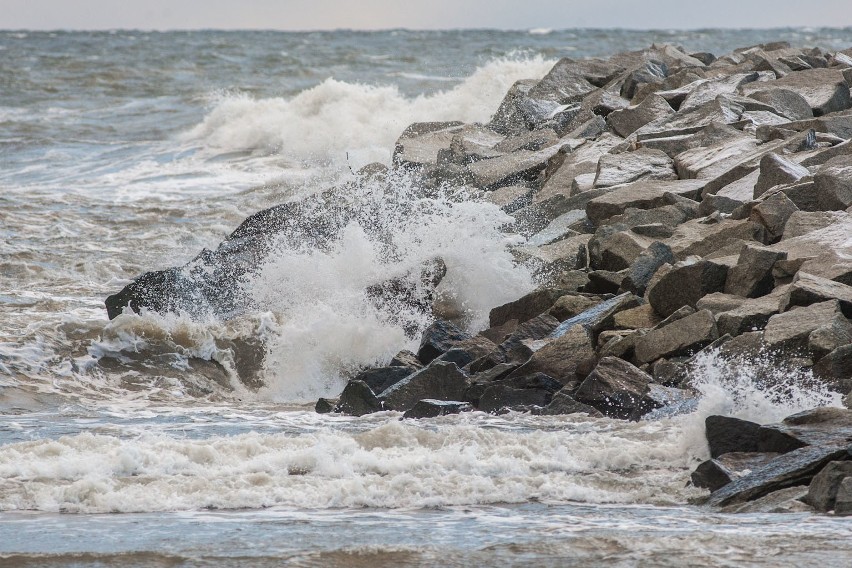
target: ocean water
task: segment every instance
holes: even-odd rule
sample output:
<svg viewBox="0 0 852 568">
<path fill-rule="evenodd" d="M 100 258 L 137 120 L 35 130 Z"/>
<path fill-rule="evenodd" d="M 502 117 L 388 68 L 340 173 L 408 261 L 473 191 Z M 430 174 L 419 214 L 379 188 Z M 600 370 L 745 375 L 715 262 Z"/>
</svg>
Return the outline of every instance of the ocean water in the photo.
<svg viewBox="0 0 852 568">
<path fill-rule="evenodd" d="M 388 163 L 396 137 L 411 122 L 437 120 L 486 121 L 515 79 L 542 77 L 559 57 L 599 56 L 664 42 L 716 53 L 773 39 L 832 48 L 852 47 L 852 29 L 785 29 L 634 32 L 605 30 L 314 32 L 0 32 L 0 566 L 136 566 L 276 565 L 332 566 L 508 565 L 583 566 L 595 562 L 626 566 L 817 564 L 852 557 L 849 522 L 813 515 L 720 515 L 689 504 L 704 492 L 687 486 L 690 470 L 707 456 L 702 419 L 717 412 L 767 423 L 814 405 L 839 404 L 838 398 L 802 379 L 789 389 L 790 378 L 758 361 L 732 368 L 710 356 L 697 377 L 704 397 L 693 414 L 637 423 L 582 417 L 489 416 L 481 413 L 410 422 L 391 412 L 356 418 L 315 414 L 311 402 L 340 391 L 351 371 L 386 361 L 401 349 L 416 347 L 394 315 L 365 302 L 364 287 L 413 268 L 439 253 L 449 268 L 441 290 L 465 310 L 471 330 L 483 327 L 489 309 L 523 294 L 535 284 L 505 249 L 516 238 L 500 232 L 508 219 L 494 207 L 454 195 L 416 196 L 404 176 L 395 180 L 392 196 L 364 187 L 351 196 L 353 204 L 381 201 L 382 243 L 354 223 L 342 228 L 340 240 L 328 250 L 280 247 L 243 289 L 258 309 L 226 321 L 126 314 L 108 322 L 102 300 L 145 271 L 186 263 L 204 247 L 213 248 L 247 216 L 260 209 L 351 180 L 351 171 L 374 161 Z M 262 389 L 246 388 L 236 377 L 235 349 L 253 338 L 263 338 Z M 402 314 L 415 329 L 429 324 L 418 314 Z"/>
</svg>

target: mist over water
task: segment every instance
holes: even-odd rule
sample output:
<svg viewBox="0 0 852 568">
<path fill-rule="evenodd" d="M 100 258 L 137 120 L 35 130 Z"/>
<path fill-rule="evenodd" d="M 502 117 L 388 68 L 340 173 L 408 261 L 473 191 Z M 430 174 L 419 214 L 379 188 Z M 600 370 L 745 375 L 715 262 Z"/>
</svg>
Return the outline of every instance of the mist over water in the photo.
<svg viewBox="0 0 852 568">
<path fill-rule="evenodd" d="M 390 411 L 360 418 L 316 415 L 305 403 L 338 394 L 350 374 L 365 366 L 385 363 L 401 349 L 414 349 L 429 317 L 400 305 L 376 305 L 365 290 L 389 278 L 408 278 L 436 256 L 446 263 L 448 273 L 437 291 L 461 310 L 471 332 L 486 327 L 488 311 L 531 290 L 535 282 L 506 249 L 519 238 L 501 231 L 510 219 L 497 208 L 450 188 L 422 196 L 402 174 L 382 181 L 356 180 L 351 171 L 374 161 L 388 163 L 398 134 L 411 122 L 440 120 L 487 121 L 514 80 L 542 77 L 560 56 L 591 57 L 668 41 L 715 53 L 772 39 L 832 48 L 852 46 L 852 30 L 792 30 L 641 32 L 587 30 L 278 33 L 240 32 L 0 33 L 0 381 L 0 560 L 12 553 L 47 553 L 100 555 L 161 551 L 186 559 L 255 554 L 246 541 L 287 541 L 276 530 L 300 539 L 332 565 L 393 564 L 399 553 L 428 564 L 438 545 L 423 541 L 414 528 L 435 521 L 434 538 L 464 559 L 492 565 L 500 557 L 528 559 L 553 545 L 552 555 L 606 550 L 625 555 L 623 534 L 646 531 L 645 538 L 705 561 L 723 545 L 689 540 L 719 528 L 743 547 L 829 541 L 844 530 L 826 521 L 800 525 L 769 517 L 742 531 L 686 506 L 700 491 L 687 486 L 690 470 L 708 455 L 702 426 L 706 416 L 721 413 L 765 423 L 816 405 L 839 405 L 839 398 L 804 376 L 790 390 L 788 372 L 760 359 L 734 364 L 712 355 L 700 360 L 691 382 L 703 395 L 694 413 L 632 424 L 603 418 L 468 414 L 413 423 Z M 310 248 L 281 241 L 242 288 L 253 309 L 231 319 L 126 313 L 108 322 L 102 300 L 145 271 L 185 264 L 203 248 L 213 248 L 254 211 L 325 190 L 334 183 L 348 183 L 347 206 L 370 214 L 371 225 L 348 219 L 328 247 Z M 260 389 L 239 382 L 236 354 L 251 338 L 263 339 Z M 246 533 L 244 542 L 211 537 L 234 530 L 234 522 Z M 96 523 L 115 543 L 88 537 L 89 523 Z M 41 526 L 68 537 L 61 546 Z M 281 555 L 306 553 L 282 544 Z M 575 548 L 559 549 L 553 533 Z M 329 543 L 330 526 L 341 542 Z"/>
</svg>

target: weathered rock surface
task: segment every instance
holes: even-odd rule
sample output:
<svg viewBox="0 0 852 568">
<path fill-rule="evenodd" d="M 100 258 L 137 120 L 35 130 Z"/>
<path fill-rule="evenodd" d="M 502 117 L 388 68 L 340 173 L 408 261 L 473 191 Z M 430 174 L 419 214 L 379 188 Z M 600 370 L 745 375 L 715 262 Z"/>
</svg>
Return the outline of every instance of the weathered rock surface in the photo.
<svg viewBox="0 0 852 568">
<path fill-rule="evenodd" d="M 690 354 L 709 344 L 719 337 L 717 325 L 712 313 L 708 310 L 702 310 L 678 320 L 664 327 L 653 329 L 636 341 L 635 352 L 636 359 L 641 363 L 649 363 L 661 357 L 667 357 L 675 355 Z"/>
<path fill-rule="evenodd" d="M 647 288 L 647 299 L 657 313 L 663 316 L 667 317 L 683 306 L 695 307 L 697 302 L 707 294 L 724 291 L 728 273 L 728 267 L 715 261 L 690 259 L 676 264 Z"/>
<path fill-rule="evenodd" d="M 577 401 L 596 408 L 606 415 L 616 418 L 637 420 L 643 415 L 661 405 L 648 396 L 652 377 L 625 361 L 614 357 L 604 357 L 579 387 L 574 396 Z"/>
<path fill-rule="evenodd" d="M 470 379 L 453 363 L 436 361 L 431 364 L 390 387 L 380 394 L 379 399 L 384 403 L 384 407 L 390 410 L 404 411 L 412 408 L 419 400 L 432 399 L 450 401 L 462 400 L 466 390 L 470 385 Z"/>
<path fill-rule="evenodd" d="M 642 180 L 678 180 L 672 161 L 664 152 L 658 150 L 640 149 L 630 153 L 615 155 L 605 155 L 600 158 L 594 182 L 594 186 L 598 188 L 620 185 Z"/>
<path fill-rule="evenodd" d="M 430 418 L 470 411 L 472 407 L 470 403 L 458 401 L 447 401 L 439 400 L 425 399 L 419 401 L 410 409 L 404 413 L 403 418 L 419 419 L 424 418 Z"/>
<path fill-rule="evenodd" d="M 727 293 L 749 298 L 754 298 L 766 295 L 774 289 L 774 279 L 771 271 L 777 261 L 786 259 L 787 255 L 785 252 L 754 245 L 745 245 L 741 251 L 736 265 L 728 271 L 724 289 Z"/>
<path fill-rule="evenodd" d="M 375 394 L 365 382 L 357 380 L 351 380 L 347 384 L 340 396 L 338 403 L 333 411 L 354 416 L 360 416 L 382 410 L 383 408 L 382 402 L 377 398 Z"/>
<path fill-rule="evenodd" d="M 717 458 L 724 454 L 735 452 L 744 452 L 753 453 L 758 451 L 758 440 L 760 429 L 760 425 L 752 422 L 732 417 L 715 415 L 710 415 L 705 420 L 706 437 L 709 445 L 711 458 Z"/>
<path fill-rule="evenodd" d="M 466 333 L 450 322 L 444 321 L 435 321 L 423 334 L 420 346 L 417 353 L 417 357 L 422 363 L 427 364 L 450 349 L 457 343 L 471 338 L 470 334 Z"/>
<path fill-rule="evenodd" d="M 703 462 L 691 473 L 691 481 L 696 487 L 707 488 L 712 492 L 717 490 L 754 470 L 763 466 L 779 455 L 772 453 L 740 452 L 733 452 L 723 454 L 714 459 Z"/>
<path fill-rule="evenodd" d="M 806 498 L 806 502 L 813 506 L 816 510 L 826 512 L 834 509 L 838 491 L 843 480 L 847 478 L 852 478 L 852 461 L 834 461 L 828 463 L 813 479 L 810 484 Z"/>
</svg>

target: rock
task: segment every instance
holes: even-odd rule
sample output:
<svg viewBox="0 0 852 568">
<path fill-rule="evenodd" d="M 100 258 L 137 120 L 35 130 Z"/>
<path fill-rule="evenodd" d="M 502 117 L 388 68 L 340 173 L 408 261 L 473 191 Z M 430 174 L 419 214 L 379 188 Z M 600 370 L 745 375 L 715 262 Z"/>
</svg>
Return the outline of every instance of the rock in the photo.
<svg viewBox="0 0 852 568">
<path fill-rule="evenodd" d="M 771 152 L 761 157 L 759 169 L 760 173 L 754 189 L 754 198 L 759 197 L 769 189 L 779 185 L 794 183 L 811 174 L 808 169 L 773 152 Z"/>
<path fill-rule="evenodd" d="M 620 224 L 601 227 L 588 242 L 589 264 L 592 269 L 601 270 L 607 270 L 615 272 L 629 268 L 637 259 L 645 249 L 649 247 L 654 241 L 630 231 L 624 229 L 626 225 Z"/>
<path fill-rule="evenodd" d="M 439 151 L 450 147 L 454 135 L 461 130 L 463 124 L 459 122 L 433 122 L 429 123 L 416 123 L 409 126 L 402 134 L 396 143 L 392 161 L 396 164 L 412 167 L 431 165 L 437 164 Z"/>
<path fill-rule="evenodd" d="M 430 325 L 423 334 L 418 352 L 417 357 L 422 363 L 427 364 L 453 347 L 456 343 L 473 337 L 448 321 L 439 320 Z"/>
<path fill-rule="evenodd" d="M 820 210 L 827 211 L 846 209 L 852 205 L 852 155 L 834 157 L 827 161 L 814 176 L 814 188 L 817 195 L 817 200 Z"/>
<path fill-rule="evenodd" d="M 375 393 L 379 393 L 413 373 L 416 369 L 405 366 L 388 366 L 368 369 L 361 372 L 355 376 L 354 380 L 363 382 Z"/>
<path fill-rule="evenodd" d="M 381 402 L 367 384 L 362 381 L 354 380 L 350 380 L 347 384 L 340 396 L 338 404 L 333 411 L 353 416 L 361 416 L 383 410 L 383 406 Z"/>
<path fill-rule="evenodd" d="M 574 396 L 577 401 L 594 407 L 608 416 L 615 418 L 637 420 L 643 415 L 660 406 L 648 396 L 650 376 L 627 362 L 614 357 L 604 357 L 579 387 Z"/>
<path fill-rule="evenodd" d="M 779 300 L 784 292 L 783 288 L 781 291 L 774 291 L 770 294 L 759 298 L 746 300 L 736 307 L 716 314 L 717 324 L 720 335 L 728 334 L 732 336 L 737 336 L 747 332 L 764 329 L 770 318 L 779 312 Z"/>
<path fill-rule="evenodd" d="M 841 347 L 852 343 L 852 321 L 841 316 L 837 316 L 814 331 L 808 336 L 807 348 L 812 360 L 817 361 L 831 352 Z"/>
<path fill-rule="evenodd" d="M 477 336 L 457 343 L 450 349 L 434 360 L 454 363 L 461 368 L 476 360 L 489 354 L 498 346 L 495 343 L 483 336 Z"/>
<path fill-rule="evenodd" d="M 715 458 L 733 452 L 742 452 L 753 453 L 758 451 L 758 437 L 760 430 L 760 425 L 752 422 L 732 417 L 715 415 L 710 415 L 705 420 L 706 436 L 709 445 L 711 458 Z"/>
<path fill-rule="evenodd" d="M 475 373 L 481 372 L 501 363 L 520 362 L 528 360 L 534 351 L 529 345 L 549 337 L 559 324 L 558 320 L 547 314 L 542 314 L 520 325 L 491 353 L 481 359 L 471 363 L 470 368 Z"/>
<path fill-rule="evenodd" d="M 429 399 L 455 401 L 462 399 L 467 389 L 470 385 L 470 379 L 453 363 L 435 361 L 426 367 L 400 381 L 381 393 L 380 398 L 386 408 L 391 410 L 404 411 L 410 409 L 420 400 Z"/>
<path fill-rule="evenodd" d="M 497 327 L 513 319 L 521 323 L 525 322 L 553 307 L 557 300 L 566 295 L 567 290 L 554 288 L 544 288 L 532 292 L 516 300 L 492 309 L 489 314 L 489 323 L 491 327 Z"/>
<path fill-rule="evenodd" d="M 635 348 L 635 355 L 638 363 L 649 363 L 661 357 L 693 353 L 715 340 L 719 337 L 715 320 L 710 310 L 701 310 L 689 316 L 685 317 L 662 328 L 653 329 L 637 340 Z"/>
<path fill-rule="evenodd" d="M 512 372 L 507 378 L 511 378 L 527 376 L 537 373 L 542 373 L 557 380 L 562 384 L 573 388 L 578 382 L 576 371 L 582 363 L 594 357 L 594 352 L 591 337 L 583 325 L 577 324 L 533 353 L 529 360 Z"/>
<path fill-rule="evenodd" d="M 613 320 L 613 324 L 616 329 L 648 329 L 653 327 L 660 322 L 660 318 L 649 304 L 644 304 L 633 308 L 621 311 L 615 314 Z"/>
<path fill-rule="evenodd" d="M 789 416 L 778 424 L 770 424 L 761 426 L 759 433 L 758 447 L 759 451 L 774 451 L 783 453 L 807 446 L 828 446 L 833 445 L 847 447 L 852 439 L 852 411 L 844 408 L 826 407 L 820 407 Z"/>
<path fill-rule="evenodd" d="M 826 447 L 806 447 L 781 455 L 764 466 L 714 492 L 708 501 L 710 506 L 723 506 L 753 500 L 780 489 L 806 484 L 828 463 L 848 455 L 846 447 L 830 446 Z"/>
<path fill-rule="evenodd" d="M 809 104 L 802 96 L 795 92 L 790 90 L 776 87 L 763 90 L 757 90 L 750 92 L 749 97 L 761 102 L 768 104 L 774 108 L 777 113 L 791 120 L 805 120 L 813 117 L 813 112 Z"/>
<path fill-rule="evenodd" d="M 597 334 L 603 329 L 610 326 L 616 313 L 636 306 L 641 303 L 638 297 L 630 293 L 624 293 L 610 299 L 606 300 L 579 314 L 560 323 L 553 333 L 551 337 L 558 338 L 566 334 L 576 325 L 580 325 L 593 334 Z"/>
<path fill-rule="evenodd" d="M 500 384 L 496 384 L 486 388 L 479 400 L 479 409 L 485 412 L 495 413 L 503 409 L 517 409 L 532 406 L 545 407 L 551 402 L 553 395 L 549 390 L 532 388 L 528 389 L 520 389 Z"/>
<path fill-rule="evenodd" d="M 413 372 L 422 368 L 423 364 L 412 351 L 404 350 L 396 354 L 389 363 L 388 365 L 394 367 L 408 367 Z"/>
<path fill-rule="evenodd" d="M 746 300 L 743 297 L 731 294 L 716 292 L 705 296 L 696 303 L 696 308 L 699 310 L 705 309 L 710 310 L 713 314 L 717 316 L 721 313 L 727 312 L 738 308 L 743 305 Z"/>
<path fill-rule="evenodd" d="M 843 480 L 847 478 L 852 478 L 852 461 L 834 461 L 828 463 L 813 479 L 808 487 L 808 491 L 805 501 L 814 507 L 817 511 L 827 512 L 833 510 L 837 496 L 838 491 Z"/>
<path fill-rule="evenodd" d="M 711 459 L 701 463 L 691 475 L 692 484 L 697 487 L 706 488 L 713 492 L 755 469 L 760 468 L 779 455 L 774 453 L 734 452 L 722 454 L 717 459 Z"/>
<path fill-rule="evenodd" d="M 756 298 L 768 294 L 774 287 L 774 279 L 772 273 L 773 266 L 777 261 L 786 259 L 787 255 L 785 251 L 778 251 L 765 247 L 753 245 L 745 245 L 741 251 L 736 265 L 728 271 L 724 289 L 726 293 L 749 298 Z"/>
<path fill-rule="evenodd" d="M 617 293 L 626 274 L 626 269 L 618 272 L 603 270 L 593 270 L 588 273 L 589 279 L 589 283 L 584 287 L 584 291 L 589 293 L 608 294 L 613 294 Z"/>
<path fill-rule="evenodd" d="M 722 507 L 721 511 L 727 513 L 743 514 L 814 513 L 813 509 L 802 501 L 807 492 L 807 488 L 802 486 L 795 486 L 771 492 L 764 496 L 749 502 Z"/>
<path fill-rule="evenodd" d="M 846 217 L 847 213 L 838 211 L 817 211 L 813 212 L 799 211 L 794 211 L 788 218 L 784 226 L 782 240 L 801 236 L 830 226 Z"/>
<path fill-rule="evenodd" d="M 799 210 L 795 203 L 783 192 L 779 191 L 767 197 L 752 208 L 749 215 L 749 219 L 764 226 L 769 242 L 775 242 L 781 237 L 785 230 L 786 223 L 790 216 Z"/>
<path fill-rule="evenodd" d="M 597 88 L 589 82 L 577 66 L 583 64 L 567 58 L 562 58 L 551 69 L 529 92 L 527 96 L 532 99 L 551 100 L 563 105 L 568 103 L 577 102 Z"/>
<path fill-rule="evenodd" d="M 498 206 L 505 212 L 511 214 L 522 208 L 529 206 L 532 202 L 533 192 L 530 188 L 523 186 L 504 186 L 488 192 L 483 196 L 483 200 Z"/>
<path fill-rule="evenodd" d="M 660 150 L 640 149 L 632 152 L 616 155 L 605 155 L 600 158 L 594 183 L 595 187 L 609 187 L 633 182 L 646 179 L 653 180 L 676 180 L 678 177 L 674 170 L 672 159 Z"/>
<path fill-rule="evenodd" d="M 505 96 L 498 109 L 487 126 L 496 132 L 507 136 L 520 134 L 529 130 L 526 116 L 522 108 L 523 103 L 526 99 L 530 89 L 538 82 L 533 80 L 522 80 L 514 83 Z"/>
<path fill-rule="evenodd" d="M 720 95 L 731 94 L 735 92 L 742 86 L 757 81 L 761 78 L 759 73 L 753 73 L 737 74 L 726 76 L 718 79 L 699 81 L 695 86 L 679 107 L 679 113 L 697 108 L 713 101 Z"/>
<path fill-rule="evenodd" d="M 334 409 L 338 403 L 339 399 L 319 398 L 315 406 L 315 411 L 321 414 L 330 413 L 334 411 Z"/>
<path fill-rule="evenodd" d="M 821 69 L 812 69 L 792 73 L 771 83 L 753 83 L 742 88 L 746 95 L 754 91 L 763 90 L 770 88 L 783 88 L 797 93 L 805 99 L 812 109 L 814 116 L 819 116 L 848 109 L 852 105 L 849 86 L 839 70 Z"/>
<path fill-rule="evenodd" d="M 587 246 L 590 239 L 589 235 L 583 234 L 566 238 L 548 245 L 538 246 L 525 246 L 514 249 L 514 253 L 518 261 L 524 263 L 533 270 L 534 274 L 540 280 L 547 280 L 543 276 L 552 275 L 581 267 L 585 267 L 587 263 Z"/>
<path fill-rule="evenodd" d="M 835 299 L 799 308 L 772 316 L 769 320 L 764 331 L 764 341 L 769 348 L 784 350 L 789 352 L 806 349 L 809 335 L 816 330 L 838 318 L 843 318 L 839 304 Z"/>
<path fill-rule="evenodd" d="M 842 311 L 848 315 L 852 315 L 852 286 L 810 274 L 800 269 L 794 278 L 787 293 L 781 300 L 781 311 L 786 311 L 796 306 L 808 306 L 812 304 L 834 300 L 838 300 Z"/>
<path fill-rule="evenodd" d="M 561 322 L 565 320 L 573 317 L 600 303 L 601 298 L 597 296 L 592 296 L 582 295 L 578 294 L 567 294 L 562 296 L 553 304 L 548 313 Z"/>
<path fill-rule="evenodd" d="M 586 218 L 585 213 L 581 210 L 575 210 L 564 214 L 551 221 L 545 228 L 527 239 L 526 245 L 538 247 L 548 245 L 572 236 L 577 236 L 577 232 L 570 228 L 585 222 Z"/>
<path fill-rule="evenodd" d="M 674 114 L 674 110 L 665 99 L 655 94 L 647 97 L 638 105 L 611 112 L 606 119 L 609 125 L 619 136 L 626 137 L 650 122 Z"/>
<path fill-rule="evenodd" d="M 563 390 L 554 394 L 550 403 L 540 411 L 540 415 L 564 415 L 582 413 L 594 418 L 604 417 L 602 413 L 594 407 L 581 403 L 576 400 Z"/>
<path fill-rule="evenodd" d="M 560 149 L 559 143 L 536 151 L 521 150 L 498 157 L 476 161 L 468 167 L 473 178 L 474 183 L 477 187 L 485 189 L 492 189 L 534 179 L 546 166 L 548 162 Z"/>
<path fill-rule="evenodd" d="M 672 237 L 664 242 L 670 246 L 677 260 L 683 260 L 690 256 L 706 256 L 726 247 L 746 241 L 764 242 L 765 229 L 762 225 L 748 220 L 738 220 L 726 219 L 716 222 L 708 223 L 701 219 L 697 219 L 683 223 L 677 227 Z"/>
<path fill-rule="evenodd" d="M 445 401 L 439 400 L 425 399 L 419 401 L 410 409 L 404 413 L 403 418 L 416 419 L 429 418 L 471 411 L 473 408 L 470 403 L 457 401 Z"/>
<path fill-rule="evenodd" d="M 658 83 L 665 79 L 668 74 L 668 68 L 666 64 L 661 61 L 655 60 L 649 60 L 644 63 L 644 65 L 632 71 L 623 82 L 621 90 L 621 96 L 627 99 L 632 99 L 640 85 Z"/>
<path fill-rule="evenodd" d="M 696 198 L 704 183 L 692 180 L 658 181 L 643 180 L 631 183 L 616 188 L 612 191 L 590 200 L 586 205 L 586 215 L 593 224 L 598 225 L 603 221 L 617 215 L 623 214 L 628 208 L 639 209 L 652 209 L 678 203 L 677 195 L 691 199 Z"/>
<path fill-rule="evenodd" d="M 648 301 L 657 313 L 665 317 L 670 315 L 683 306 L 695 307 L 697 302 L 704 296 L 711 293 L 724 291 L 728 271 L 728 267 L 715 261 L 690 259 L 676 264 L 658 280 L 649 285 L 646 296 Z"/>
<path fill-rule="evenodd" d="M 838 490 L 835 502 L 834 513 L 838 516 L 846 516 L 852 514 L 852 478 L 846 477 L 841 483 Z"/>
<path fill-rule="evenodd" d="M 814 365 L 813 370 L 814 376 L 825 383 L 829 384 L 836 392 L 848 392 L 852 391 L 852 344 L 847 344 L 836 348 L 824 356 Z"/>
</svg>

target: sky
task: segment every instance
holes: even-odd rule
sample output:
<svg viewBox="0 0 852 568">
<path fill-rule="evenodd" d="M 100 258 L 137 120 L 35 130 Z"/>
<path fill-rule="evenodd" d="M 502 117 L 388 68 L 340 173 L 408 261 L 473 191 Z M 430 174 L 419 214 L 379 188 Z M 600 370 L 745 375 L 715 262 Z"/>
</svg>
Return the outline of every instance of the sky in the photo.
<svg viewBox="0 0 852 568">
<path fill-rule="evenodd" d="M 700 2 L 681 0 L 311 0 L 0 0 L 0 29 L 231 29 L 274 29 L 285 30 L 410 28 L 415 29 L 480 28 L 517 29 L 546 28 L 556 29 L 582 27 L 649 29 L 742 28 L 852 26 L 852 0 L 715 0 Z"/>
</svg>

